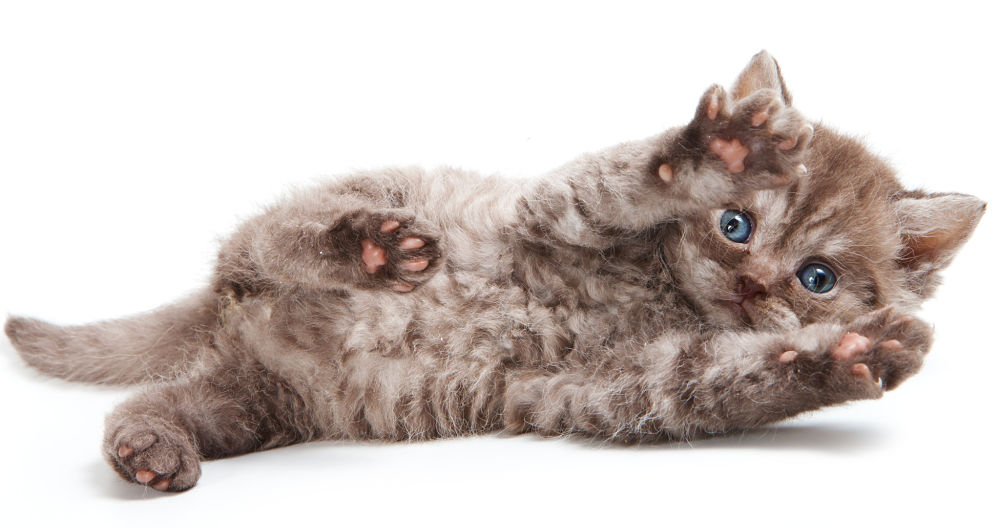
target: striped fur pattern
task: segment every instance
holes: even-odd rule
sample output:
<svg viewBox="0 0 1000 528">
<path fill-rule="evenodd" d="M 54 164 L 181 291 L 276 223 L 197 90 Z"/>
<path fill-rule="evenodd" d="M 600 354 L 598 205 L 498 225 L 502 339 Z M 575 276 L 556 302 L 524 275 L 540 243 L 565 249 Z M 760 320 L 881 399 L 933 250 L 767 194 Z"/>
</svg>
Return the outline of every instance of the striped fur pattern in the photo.
<svg viewBox="0 0 1000 528">
<path fill-rule="evenodd" d="M 407 440 L 498 431 L 562 434 L 578 432 L 626 442 L 693 438 L 756 427 L 828 405 L 879 396 L 917 371 L 932 339 L 929 324 L 909 315 L 937 286 L 936 272 L 946 266 L 974 229 L 985 205 L 971 196 L 903 190 L 891 169 L 857 142 L 797 114 L 774 60 L 764 52 L 755 57 L 731 90 L 709 88 L 689 124 L 650 138 L 588 154 L 534 181 L 510 181 L 452 169 L 401 168 L 354 174 L 287 198 L 246 223 L 222 245 L 211 289 L 153 313 L 80 327 L 58 327 L 18 316 L 8 319 L 5 331 L 27 363 L 55 377 L 108 384 L 145 384 L 139 393 L 108 416 L 105 455 L 123 478 L 161 490 L 185 490 L 198 482 L 200 461 L 317 439 Z M 808 262 L 823 262 L 839 276 L 835 289 L 821 295 L 804 289 L 795 273 Z M 720 214 L 729 208 L 746 212 L 755 220 L 748 243 L 731 242 L 720 231 Z"/>
</svg>

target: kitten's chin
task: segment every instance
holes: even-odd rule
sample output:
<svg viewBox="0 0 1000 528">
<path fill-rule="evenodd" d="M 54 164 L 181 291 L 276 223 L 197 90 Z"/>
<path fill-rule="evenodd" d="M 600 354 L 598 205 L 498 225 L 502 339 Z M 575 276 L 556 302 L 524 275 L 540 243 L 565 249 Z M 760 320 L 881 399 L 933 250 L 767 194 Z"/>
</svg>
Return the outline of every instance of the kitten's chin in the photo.
<svg viewBox="0 0 1000 528">
<path fill-rule="evenodd" d="M 738 303 L 728 300 L 716 300 L 704 305 L 704 316 L 713 322 L 716 326 L 726 329 L 747 329 L 754 328 L 755 324 L 755 319 L 751 315 L 749 310 Z"/>
<path fill-rule="evenodd" d="M 743 303 L 732 301 L 718 301 L 718 304 L 722 305 L 723 309 L 729 313 L 734 322 L 742 326 L 746 326 L 753 327 L 755 322 L 754 318 L 751 314 L 754 310 L 748 301 Z"/>
</svg>

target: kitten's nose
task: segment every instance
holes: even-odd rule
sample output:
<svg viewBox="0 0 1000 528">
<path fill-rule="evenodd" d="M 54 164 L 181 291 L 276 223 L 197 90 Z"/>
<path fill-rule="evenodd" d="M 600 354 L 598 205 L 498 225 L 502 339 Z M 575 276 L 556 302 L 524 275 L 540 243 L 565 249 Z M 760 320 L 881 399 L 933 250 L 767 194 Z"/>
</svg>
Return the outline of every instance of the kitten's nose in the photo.
<svg viewBox="0 0 1000 528">
<path fill-rule="evenodd" d="M 754 278 L 748 275 L 742 275 L 739 279 L 737 285 L 736 294 L 739 298 L 738 303 L 741 304 L 749 300 L 753 300 L 759 297 L 766 296 L 767 292 L 766 286 L 762 284 Z"/>
</svg>

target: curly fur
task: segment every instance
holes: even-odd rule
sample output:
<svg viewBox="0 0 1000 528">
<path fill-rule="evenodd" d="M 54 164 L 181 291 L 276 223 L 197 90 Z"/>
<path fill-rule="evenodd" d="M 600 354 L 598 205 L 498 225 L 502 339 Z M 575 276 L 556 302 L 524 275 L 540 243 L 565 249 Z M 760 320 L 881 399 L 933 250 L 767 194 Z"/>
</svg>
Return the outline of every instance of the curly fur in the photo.
<svg viewBox="0 0 1000 528">
<path fill-rule="evenodd" d="M 288 197 L 244 224 L 222 246 L 211 288 L 177 304 L 128 319 L 66 329 L 18 316 L 7 320 L 6 332 L 26 362 L 44 372 L 67 379 L 112 384 L 150 383 L 108 417 L 105 452 L 113 467 L 128 479 L 171 491 L 192 487 L 199 477 L 198 461 L 322 438 L 406 440 L 500 430 L 554 434 L 578 432 L 627 441 L 688 438 L 760 426 L 820 407 L 880 395 L 917 371 L 930 345 L 929 325 L 907 315 L 937 287 L 937 274 L 972 233 L 985 205 L 971 196 L 903 190 L 890 167 L 853 140 L 815 122 L 810 129 L 794 109 L 776 63 L 764 52 L 755 57 L 729 93 L 716 86 L 707 92 L 689 125 L 582 157 L 534 181 L 518 182 L 452 169 L 399 168 L 353 174 Z M 824 262 L 838 272 L 837 286 L 827 295 L 803 289 L 794 273 L 811 260 Z M 727 208 L 750 212 L 757 227 L 747 244 L 736 244 L 720 235 L 719 214 Z M 722 138 L 747 148 L 746 158 L 728 159 L 713 141 Z M 406 248 L 405 239 L 420 239 L 420 247 Z M 383 253 L 362 254 L 365 243 Z"/>
</svg>

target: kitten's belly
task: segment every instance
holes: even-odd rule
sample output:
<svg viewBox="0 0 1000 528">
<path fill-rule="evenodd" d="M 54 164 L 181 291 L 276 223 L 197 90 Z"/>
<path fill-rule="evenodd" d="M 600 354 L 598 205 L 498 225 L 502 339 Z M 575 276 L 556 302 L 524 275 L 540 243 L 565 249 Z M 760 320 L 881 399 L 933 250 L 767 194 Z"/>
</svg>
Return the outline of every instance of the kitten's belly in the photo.
<svg viewBox="0 0 1000 528">
<path fill-rule="evenodd" d="M 446 266 L 427 282 L 411 293 L 362 290 L 338 293 L 291 293 L 282 298 L 249 300 L 241 306 L 239 315 L 227 322 L 229 333 L 257 360 L 291 383 L 316 411 L 330 436 L 397 438 L 481 431 L 499 426 L 506 375 L 513 371 L 554 365 L 567 359 L 575 347 L 600 344 L 616 325 L 622 326 L 620 306 L 571 307 L 543 302 L 521 287 L 490 277 L 482 269 L 466 270 Z"/>
</svg>

